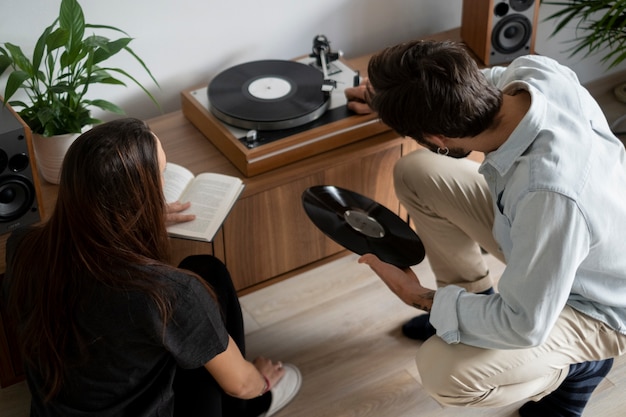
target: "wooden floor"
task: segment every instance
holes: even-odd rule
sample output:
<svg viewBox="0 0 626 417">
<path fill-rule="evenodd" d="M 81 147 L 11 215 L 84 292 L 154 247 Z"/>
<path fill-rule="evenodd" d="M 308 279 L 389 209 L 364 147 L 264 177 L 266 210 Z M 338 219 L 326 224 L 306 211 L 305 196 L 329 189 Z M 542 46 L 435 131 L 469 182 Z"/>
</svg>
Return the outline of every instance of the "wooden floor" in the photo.
<svg viewBox="0 0 626 417">
<path fill-rule="evenodd" d="M 515 417 L 520 404 L 498 409 L 463 409 L 442 407 L 427 395 L 416 380 L 416 371 L 413 359 L 419 343 L 402 337 L 399 326 L 406 320 L 414 316 L 417 311 L 400 302 L 368 268 L 356 263 L 357 255 L 350 255 L 282 282 L 247 295 L 241 299 L 247 329 L 248 357 L 260 355 L 296 364 L 303 372 L 303 386 L 295 400 L 275 417 L 446 417 L 450 416 Z M 619 417 L 624 415 L 626 380 L 626 358 L 621 357 L 595 393 L 585 412 L 585 416 Z M 28 417 L 29 395 L 25 383 L 0 390 L 0 417 Z M 414 268 L 424 284 L 433 287 L 434 281 L 426 260 L 425 261 Z M 492 258 L 488 257 L 492 272 L 500 273 L 502 265 Z"/>
</svg>

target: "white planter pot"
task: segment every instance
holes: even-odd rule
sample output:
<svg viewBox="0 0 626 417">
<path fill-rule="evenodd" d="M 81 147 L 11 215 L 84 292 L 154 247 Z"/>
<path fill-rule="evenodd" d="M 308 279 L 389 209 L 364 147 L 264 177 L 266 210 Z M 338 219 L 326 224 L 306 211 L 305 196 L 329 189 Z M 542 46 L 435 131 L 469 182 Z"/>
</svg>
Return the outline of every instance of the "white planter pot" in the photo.
<svg viewBox="0 0 626 417">
<path fill-rule="evenodd" d="M 68 149 L 73 142 L 80 134 L 73 133 L 73 134 L 58 135 L 50 137 L 44 137 L 38 134 L 33 134 L 33 144 L 36 161 L 41 176 L 47 181 L 53 184 L 58 184 L 60 180 L 61 169 L 63 160 Z"/>
</svg>

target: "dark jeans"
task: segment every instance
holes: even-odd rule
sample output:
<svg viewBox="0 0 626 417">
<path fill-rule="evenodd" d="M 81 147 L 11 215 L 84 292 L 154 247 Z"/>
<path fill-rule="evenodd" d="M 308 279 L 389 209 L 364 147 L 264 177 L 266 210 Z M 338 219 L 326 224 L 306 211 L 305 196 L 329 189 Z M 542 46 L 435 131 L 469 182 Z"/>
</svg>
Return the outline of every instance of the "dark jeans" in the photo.
<svg viewBox="0 0 626 417">
<path fill-rule="evenodd" d="M 190 369 L 178 368 L 174 380 L 175 408 L 174 417 L 250 417 L 257 416 L 269 408 L 271 398 L 269 393 L 261 397 L 250 400 L 242 400 L 227 395 L 219 386 L 215 380 L 205 368 Z M 243 321 L 240 304 L 229 273 L 224 264 L 218 259 L 210 255 L 194 255 L 186 258 L 180 263 L 179 268 L 189 270 L 197 274 L 210 284 L 214 291 L 221 307 L 224 323 L 228 332 L 240 349 L 241 353 L 245 356 L 245 340 Z"/>
</svg>

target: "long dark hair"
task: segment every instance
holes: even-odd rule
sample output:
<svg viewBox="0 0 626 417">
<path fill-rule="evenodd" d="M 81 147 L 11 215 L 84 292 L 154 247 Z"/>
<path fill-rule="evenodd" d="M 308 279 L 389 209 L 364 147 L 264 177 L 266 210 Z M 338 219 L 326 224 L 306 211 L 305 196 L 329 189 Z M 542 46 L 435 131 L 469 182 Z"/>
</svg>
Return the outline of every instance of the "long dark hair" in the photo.
<svg viewBox="0 0 626 417">
<path fill-rule="evenodd" d="M 440 134 L 452 138 L 475 136 L 488 128 L 493 124 L 502 102 L 502 92 L 488 83 L 476 63 L 461 44 L 450 42 L 420 41 L 409 42 L 386 48 L 372 57 L 368 66 L 368 75 L 371 88 L 368 100 L 371 107 L 377 111 L 382 121 L 402 135 L 411 137 L 422 143 L 426 134 Z"/>
<path fill-rule="evenodd" d="M 9 288 L 9 309 L 19 320 L 19 339 L 24 359 L 40 373 L 44 381 L 44 395 L 48 401 L 60 391 L 67 362 L 66 351 L 71 344 L 81 344 L 75 313 L 80 303 L 86 280 L 94 279 L 111 288 L 124 290 L 135 289 L 146 292 L 153 299 L 165 322 L 169 318 L 171 307 L 167 300 L 167 289 L 156 284 L 154 278 L 142 267 L 148 265 L 165 265 L 169 251 L 169 243 L 165 226 L 165 203 L 163 195 L 155 136 L 144 122 L 136 119 L 121 119 L 99 125 L 79 137 L 70 148 L 64 160 L 55 210 L 48 221 L 25 235 L 16 251 L 11 267 L 11 280 Z"/>
</svg>

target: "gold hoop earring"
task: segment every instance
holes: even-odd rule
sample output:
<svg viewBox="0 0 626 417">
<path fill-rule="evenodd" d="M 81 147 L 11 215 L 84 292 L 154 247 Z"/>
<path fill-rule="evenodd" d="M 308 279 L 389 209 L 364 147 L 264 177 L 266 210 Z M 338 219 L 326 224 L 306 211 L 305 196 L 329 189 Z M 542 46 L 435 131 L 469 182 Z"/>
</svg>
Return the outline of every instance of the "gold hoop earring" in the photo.
<svg viewBox="0 0 626 417">
<path fill-rule="evenodd" d="M 444 148 L 443 149 L 438 147 L 437 150 L 437 152 L 439 155 L 446 156 L 449 154 L 449 148 L 446 147 Z"/>
</svg>

